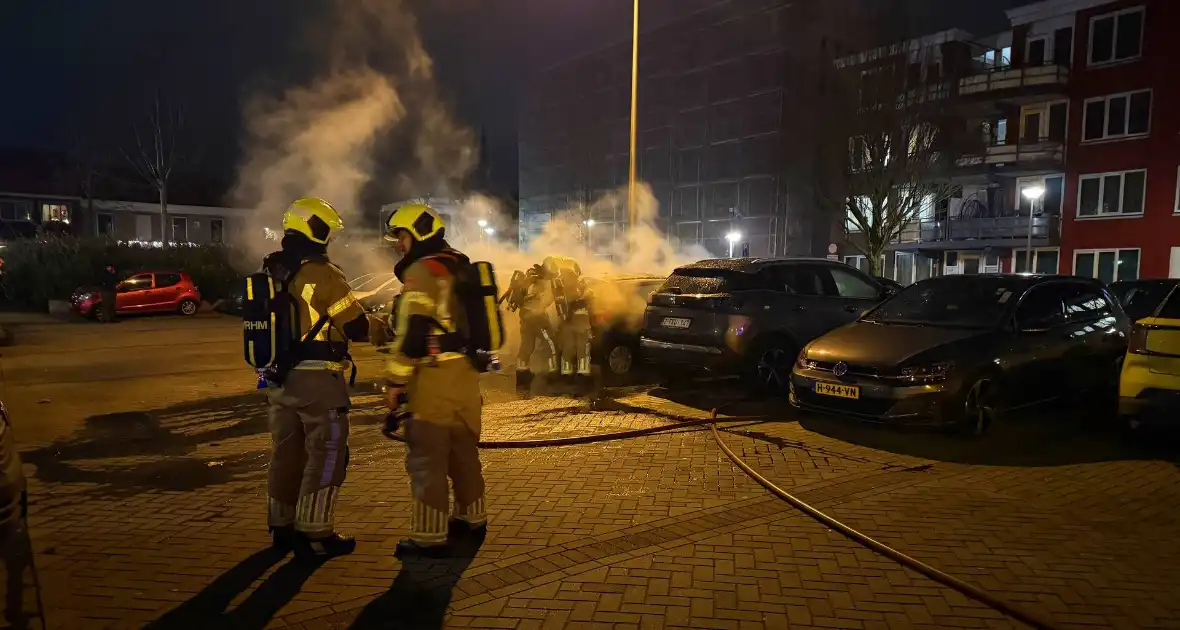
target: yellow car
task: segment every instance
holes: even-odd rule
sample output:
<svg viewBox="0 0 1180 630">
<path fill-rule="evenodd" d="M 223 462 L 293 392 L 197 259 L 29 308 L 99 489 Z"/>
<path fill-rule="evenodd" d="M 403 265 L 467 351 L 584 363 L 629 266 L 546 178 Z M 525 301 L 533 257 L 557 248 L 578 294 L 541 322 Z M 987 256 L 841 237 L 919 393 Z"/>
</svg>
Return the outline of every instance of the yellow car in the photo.
<svg viewBox="0 0 1180 630">
<path fill-rule="evenodd" d="M 1180 282 L 1173 282 L 1169 292 L 1150 315 L 1136 322 L 1129 340 L 1128 350 L 1122 369 L 1119 388 L 1119 413 L 1134 428 L 1149 425 L 1180 425 Z"/>
</svg>

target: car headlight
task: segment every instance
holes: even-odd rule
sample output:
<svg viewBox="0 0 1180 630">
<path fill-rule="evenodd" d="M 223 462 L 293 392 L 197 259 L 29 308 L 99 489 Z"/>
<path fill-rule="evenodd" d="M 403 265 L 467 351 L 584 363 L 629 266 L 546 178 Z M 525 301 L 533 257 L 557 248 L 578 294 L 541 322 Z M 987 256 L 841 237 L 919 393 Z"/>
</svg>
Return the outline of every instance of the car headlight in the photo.
<svg viewBox="0 0 1180 630">
<path fill-rule="evenodd" d="M 797 356 L 796 365 L 799 369 L 806 370 L 813 370 L 816 366 L 816 362 L 807 358 L 808 348 L 804 347 Z"/>
<path fill-rule="evenodd" d="M 954 366 L 954 362 L 948 361 L 919 366 L 915 366 L 903 368 L 900 373 L 900 380 L 916 384 L 938 383 L 944 381 L 950 371 Z"/>
</svg>

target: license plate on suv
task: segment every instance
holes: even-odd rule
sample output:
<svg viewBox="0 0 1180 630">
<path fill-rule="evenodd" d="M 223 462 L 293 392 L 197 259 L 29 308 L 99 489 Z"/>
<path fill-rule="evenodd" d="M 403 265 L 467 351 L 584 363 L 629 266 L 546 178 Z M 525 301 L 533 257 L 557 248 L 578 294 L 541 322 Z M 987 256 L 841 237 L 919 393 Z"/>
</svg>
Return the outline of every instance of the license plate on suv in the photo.
<svg viewBox="0 0 1180 630">
<path fill-rule="evenodd" d="M 691 325 L 691 318 L 665 317 L 661 323 L 662 326 L 667 328 L 682 329 L 688 329 Z"/>
<path fill-rule="evenodd" d="M 859 400 L 859 388 L 858 386 L 824 382 L 814 382 L 814 392 L 819 395 L 848 399 L 855 400 Z"/>
</svg>

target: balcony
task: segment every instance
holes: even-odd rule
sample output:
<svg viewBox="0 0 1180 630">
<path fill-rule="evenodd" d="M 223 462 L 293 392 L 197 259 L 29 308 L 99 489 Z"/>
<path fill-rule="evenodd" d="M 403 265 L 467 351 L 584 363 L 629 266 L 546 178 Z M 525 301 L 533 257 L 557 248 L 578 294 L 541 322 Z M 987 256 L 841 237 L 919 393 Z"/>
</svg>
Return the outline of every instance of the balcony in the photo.
<svg viewBox="0 0 1180 630">
<path fill-rule="evenodd" d="M 1065 146 L 1063 140 L 1050 138 L 1025 138 L 1014 144 L 993 144 L 985 147 L 980 151 L 967 151 L 955 161 L 956 171 L 964 175 L 988 173 L 1018 175 L 1025 175 L 1046 172 L 1060 171 L 1064 165 Z"/>
<path fill-rule="evenodd" d="M 1028 216 L 1011 215 L 995 217 L 925 219 L 914 221 L 904 229 L 889 250 L 940 250 L 975 249 L 993 247 L 1023 247 L 1029 238 L 1030 220 Z M 1059 217 L 1052 215 L 1033 215 L 1031 225 L 1033 247 L 1051 246 L 1059 242 Z"/>
<path fill-rule="evenodd" d="M 1002 102 L 1012 105 L 1021 105 L 1041 101 L 1054 96 L 1066 97 L 1070 75 L 1069 67 L 1054 65 L 1037 65 L 1017 68 L 1013 67 L 995 68 L 976 73 L 960 79 L 958 94 L 967 103 L 975 102 L 995 103 Z"/>
</svg>

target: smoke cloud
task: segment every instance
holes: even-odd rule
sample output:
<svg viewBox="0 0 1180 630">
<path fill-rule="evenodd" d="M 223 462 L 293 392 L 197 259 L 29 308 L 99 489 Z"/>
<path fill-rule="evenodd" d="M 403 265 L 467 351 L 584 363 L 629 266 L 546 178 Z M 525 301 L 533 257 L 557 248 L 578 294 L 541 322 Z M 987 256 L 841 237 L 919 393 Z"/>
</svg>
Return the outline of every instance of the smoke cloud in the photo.
<svg viewBox="0 0 1180 630">
<path fill-rule="evenodd" d="M 338 257 L 355 258 L 358 250 L 376 254 L 378 242 L 371 235 L 378 229 L 376 208 L 364 209 L 366 191 L 372 187 L 401 198 L 429 194 L 458 194 L 478 155 L 472 131 L 456 120 L 437 90 L 432 60 L 423 47 L 415 18 L 404 0 L 329 0 L 328 15 L 309 18 L 307 41 L 318 66 L 310 80 L 275 94 L 253 94 L 243 111 L 246 134 L 244 157 L 233 193 L 236 204 L 257 209 L 254 220 L 246 227 L 250 253 L 259 258 L 275 248 L 283 210 L 295 197 L 320 196 L 334 205 L 345 220 L 349 252 L 332 252 Z M 355 261 L 352 273 L 380 266 L 387 269 L 387 255 Z M 390 171 L 376 172 L 382 154 L 392 155 Z"/>
<path fill-rule="evenodd" d="M 636 226 L 627 230 L 626 190 L 615 191 L 589 204 L 577 204 L 555 215 L 524 252 L 518 248 L 513 213 L 488 196 L 466 194 L 464 183 L 479 156 L 472 130 L 457 120 L 438 92 L 432 60 L 423 46 L 416 20 L 405 0 L 327 0 L 328 14 L 309 19 L 310 33 L 302 39 L 319 65 L 308 79 L 275 93 L 254 94 L 244 107 L 245 149 L 233 195 L 235 204 L 257 209 L 243 239 L 255 261 L 277 248 L 283 210 L 295 197 L 314 196 L 325 198 L 341 212 L 346 227 L 329 252 L 351 277 L 392 271 L 396 255 L 380 240 L 377 205 L 403 199 L 428 196 L 463 200 L 448 229 L 449 239 L 473 258 L 495 264 L 501 291 L 506 290 L 513 270 L 526 270 L 550 254 L 577 258 L 585 275 L 628 274 L 668 275 L 676 266 L 710 256 L 702 247 L 680 247 L 663 236 L 658 227 L 658 206 L 648 187 L 639 187 Z M 601 307 L 642 316 L 643 300 L 638 296 L 599 285 L 595 297 Z M 504 313 L 509 335 L 506 354 L 515 354 L 517 316 Z M 365 207 L 373 189 L 381 193 L 380 201 Z"/>
</svg>

